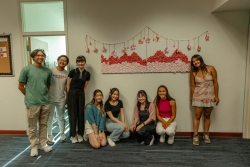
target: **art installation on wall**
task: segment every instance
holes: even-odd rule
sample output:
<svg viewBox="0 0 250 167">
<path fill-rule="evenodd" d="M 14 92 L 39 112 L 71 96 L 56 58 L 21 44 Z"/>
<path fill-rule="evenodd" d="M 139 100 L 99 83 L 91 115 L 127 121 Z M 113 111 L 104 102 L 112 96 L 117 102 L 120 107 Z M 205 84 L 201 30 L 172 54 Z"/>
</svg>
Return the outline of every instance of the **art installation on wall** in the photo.
<svg viewBox="0 0 250 167">
<path fill-rule="evenodd" d="M 169 57 L 167 56 L 161 51 L 158 51 L 152 56 L 146 59 L 143 59 L 135 52 L 128 56 L 126 52 L 120 57 L 116 56 L 110 56 L 107 60 L 102 54 L 101 59 L 102 73 L 135 73 L 156 72 L 171 72 L 175 73 L 180 72 L 184 73 L 190 71 L 190 62 L 187 57 L 187 56 L 177 50 Z"/>
<path fill-rule="evenodd" d="M 153 30 L 146 26 L 144 29 L 132 38 L 126 41 L 117 43 L 106 43 L 96 40 L 91 37 L 87 35 L 85 39 L 86 41 L 86 52 L 90 54 L 90 50 L 89 46 L 92 46 L 92 40 L 93 42 L 93 52 L 98 54 L 98 48 L 96 47 L 96 43 L 101 43 L 102 45 L 101 65 L 102 72 L 103 74 L 108 73 L 113 73 L 111 74 L 120 73 L 156 73 L 160 72 L 169 73 L 185 73 L 190 71 L 190 67 L 191 63 L 188 59 L 188 57 L 179 50 L 179 42 L 187 42 L 187 50 L 191 50 L 193 48 L 190 44 L 190 39 L 185 39 L 179 40 L 166 38 L 153 31 Z M 134 41 L 139 35 L 138 44 L 140 45 L 145 43 L 147 46 L 151 41 L 150 34 L 154 35 L 153 36 L 153 42 L 159 42 L 160 39 L 164 39 L 166 42 L 166 47 L 161 50 L 156 51 L 153 55 L 148 56 L 146 50 L 146 58 L 143 59 L 136 51 L 136 45 Z M 200 52 L 201 50 L 200 42 L 199 41 L 201 36 L 205 35 L 205 40 L 208 41 L 209 37 L 208 30 L 200 35 L 192 39 L 195 46 L 195 40 L 198 40 L 197 51 Z M 165 55 L 170 52 L 168 46 L 168 41 L 173 42 L 173 46 L 176 50 L 169 56 Z M 117 55 L 115 47 L 116 45 L 120 45 L 124 45 L 120 52 L 124 53 L 120 56 Z M 110 53 L 108 59 L 103 55 L 109 50 L 104 46 L 108 46 Z M 133 52 L 129 55 L 127 52 L 130 48 Z M 111 51 L 110 46 L 114 46 L 114 50 Z M 147 36 L 145 36 L 146 30 L 147 32 Z M 129 43 L 133 43 L 130 46 Z"/>
</svg>

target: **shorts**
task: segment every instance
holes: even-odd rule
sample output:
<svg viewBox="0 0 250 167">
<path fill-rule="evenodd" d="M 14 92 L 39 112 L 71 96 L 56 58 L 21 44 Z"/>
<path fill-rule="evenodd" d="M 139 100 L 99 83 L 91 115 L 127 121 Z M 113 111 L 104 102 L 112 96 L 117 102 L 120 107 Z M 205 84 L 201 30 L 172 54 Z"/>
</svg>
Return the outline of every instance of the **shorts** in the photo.
<svg viewBox="0 0 250 167">
<path fill-rule="evenodd" d="M 86 135 L 91 134 L 89 133 L 94 133 L 94 131 L 91 125 L 88 121 L 89 120 L 86 120 L 85 125 L 85 131 Z M 98 130 L 98 127 L 97 128 Z"/>
</svg>

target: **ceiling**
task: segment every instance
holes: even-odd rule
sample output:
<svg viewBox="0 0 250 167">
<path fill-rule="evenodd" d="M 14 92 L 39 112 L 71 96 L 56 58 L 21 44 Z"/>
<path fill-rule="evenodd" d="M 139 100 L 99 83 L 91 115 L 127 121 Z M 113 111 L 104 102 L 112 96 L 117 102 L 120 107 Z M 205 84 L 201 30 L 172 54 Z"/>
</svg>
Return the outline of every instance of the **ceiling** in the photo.
<svg viewBox="0 0 250 167">
<path fill-rule="evenodd" d="M 229 12 L 234 11 L 250 11 L 250 0 L 213 0 L 211 1 L 212 3 L 212 12 L 226 12 L 231 11 Z"/>
</svg>

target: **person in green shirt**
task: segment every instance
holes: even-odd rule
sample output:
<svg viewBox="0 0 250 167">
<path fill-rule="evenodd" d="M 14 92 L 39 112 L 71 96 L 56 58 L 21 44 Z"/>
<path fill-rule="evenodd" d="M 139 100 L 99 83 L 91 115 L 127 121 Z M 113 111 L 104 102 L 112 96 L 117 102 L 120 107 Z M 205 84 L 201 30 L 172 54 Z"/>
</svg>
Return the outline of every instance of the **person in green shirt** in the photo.
<svg viewBox="0 0 250 167">
<path fill-rule="evenodd" d="M 46 144 L 47 140 L 47 124 L 50 112 L 50 100 L 48 92 L 52 79 L 52 74 L 51 70 L 46 67 L 42 65 L 46 57 L 46 55 L 43 50 L 39 49 L 35 49 L 30 55 L 34 62 L 34 63 L 23 68 L 20 73 L 18 89 L 24 94 L 26 100 L 24 100 L 27 110 L 28 132 L 29 132 L 28 136 L 29 138 L 31 151 L 29 155 L 33 157 L 38 155 L 38 135 L 39 137 L 39 141 L 40 149 L 46 152 L 49 152 L 53 149 Z M 36 133 L 37 127 L 37 122 L 39 125 L 39 134 Z"/>
</svg>

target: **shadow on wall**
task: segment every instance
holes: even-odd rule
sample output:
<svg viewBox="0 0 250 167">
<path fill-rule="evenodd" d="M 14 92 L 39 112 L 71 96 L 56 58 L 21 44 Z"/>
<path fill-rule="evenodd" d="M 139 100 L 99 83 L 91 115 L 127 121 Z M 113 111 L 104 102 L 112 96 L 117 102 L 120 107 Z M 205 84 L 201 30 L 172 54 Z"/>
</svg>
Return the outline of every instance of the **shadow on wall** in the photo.
<svg viewBox="0 0 250 167">
<path fill-rule="evenodd" d="M 225 39 L 228 39 L 229 41 L 232 45 L 226 46 L 228 47 L 232 46 L 237 46 L 241 43 L 245 42 L 245 41 L 240 41 L 240 39 L 245 38 L 246 41 L 248 40 L 248 37 L 244 35 L 247 34 L 248 30 L 248 26 L 246 26 L 242 23 L 248 22 L 248 18 L 249 19 L 246 14 L 247 13 L 249 12 L 245 11 L 243 12 L 230 12 L 212 13 L 212 14 L 214 17 L 218 24 L 219 25 L 214 27 L 219 28 L 220 26 L 221 30 L 221 31 L 225 33 Z M 244 44 L 243 46 L 237 47 L 234 48 L 238 49 L 238 53 L 242 53 L 242 50 L 245 50 L 246 46 Z M 247 54 L 240 55 L 242 54 L 237 54 L 240 56 L 245 59 L 245 55 Z M 220 50 L 220 45 L 224 45 L 226 43 L 218 45 L 217 44 L 218 50 Z M 216 38 L 216 37 L 217 36 L 213 37 Z"/>
</svg>

